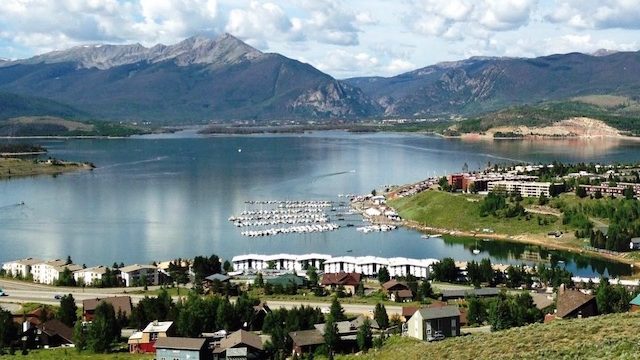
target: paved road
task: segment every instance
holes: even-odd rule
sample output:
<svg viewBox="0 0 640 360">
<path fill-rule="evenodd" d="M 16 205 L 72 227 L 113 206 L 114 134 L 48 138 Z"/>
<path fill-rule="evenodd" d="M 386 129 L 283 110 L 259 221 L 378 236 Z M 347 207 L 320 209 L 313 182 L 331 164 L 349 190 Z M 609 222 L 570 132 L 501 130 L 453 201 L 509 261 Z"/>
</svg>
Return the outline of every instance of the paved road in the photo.
<svg viewBox="0 0 640 360">
<path fill-rule="evenodd" d="M 72 294 L 78 305 L 82 306 L 82 300 L 112 296 L 125 295 L 131 296 L 133 304 L 137 304 L 146 295 L 134 294 L 129 293 L 143 288 L 110 288 L 106 289 L 92 288 L 56 287 L 19 281 L 0 279 L 0 288 L 4 289 L 9 296 L 0 297 L 0 303 L 7 304 L 20 304 L 30 302 L 54 305 L 59 305 L 59 300 L 55 299 L 55 295 Z M 304 305 L 323 308 L 330 306 L 329 302 L 324 303 L 320 302 L 282 301 L 270 300 L 268 303 L 270 308 L 274 309 L 281 308 L 285 308 L 289 309 L 295 306 Z M 372 312 L 375 307 L 374 305 L 360 304 L 341 304 L 346 313 L 361 314 Z M 396 314 L 401 314 L 402 308 L 399 306 L 385 306 L 389 315 Z M 173 296 L 174 301 L 180 300 L 178 296 Z"/>
</svg>

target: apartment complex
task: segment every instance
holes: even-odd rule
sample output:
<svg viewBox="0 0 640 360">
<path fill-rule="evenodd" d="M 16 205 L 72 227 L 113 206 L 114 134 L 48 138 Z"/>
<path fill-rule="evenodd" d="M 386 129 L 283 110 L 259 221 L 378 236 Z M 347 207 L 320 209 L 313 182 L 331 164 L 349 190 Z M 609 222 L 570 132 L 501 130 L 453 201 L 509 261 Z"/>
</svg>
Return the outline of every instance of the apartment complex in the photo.
<svg viewBox="0 0 640 360">
<path fill-rule="evenodd" d="M 509 181 L 496 181 L 488 183 L 488 191 L 510 193 L 517 192 L 523 197 L 538 197 L 542 195 L 549 197 L 552 183 L 548 182 L 531 182 Z"/>
</svg>

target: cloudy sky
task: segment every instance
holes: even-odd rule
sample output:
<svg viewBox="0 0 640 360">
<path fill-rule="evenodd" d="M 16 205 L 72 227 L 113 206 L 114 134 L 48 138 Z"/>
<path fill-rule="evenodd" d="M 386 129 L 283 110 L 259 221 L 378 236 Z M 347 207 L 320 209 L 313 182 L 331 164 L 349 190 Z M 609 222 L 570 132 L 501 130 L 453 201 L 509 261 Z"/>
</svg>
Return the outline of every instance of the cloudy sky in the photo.
<svg viewBox="0 0 640 360">
<path fill-rule="evenodd" d="M 194 35 L 214 36 L 227 32 L 264 51 L 275 52 L 307 62 L 338 78 L 368 75 L 392 75 L 443 61 L 456 60 L 473 56 L 535 56 L 576 51 L 591 52 L 602 48 L 618 50 L 638 50 L 640 46 L 640 0 L 382 0 L 283 0 L 261 1 L 229 0 L 0 0 L 0 57 L 14 59 L 82 44 L 111 43 L 171 44 Z"/>
</svg>

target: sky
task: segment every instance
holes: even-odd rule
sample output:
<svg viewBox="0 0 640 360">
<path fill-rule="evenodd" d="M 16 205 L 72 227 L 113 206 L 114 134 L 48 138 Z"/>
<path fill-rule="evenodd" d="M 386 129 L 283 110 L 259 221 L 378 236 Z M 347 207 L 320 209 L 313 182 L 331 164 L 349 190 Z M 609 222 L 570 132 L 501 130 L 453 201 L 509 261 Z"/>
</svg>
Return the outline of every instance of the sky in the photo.
<svg viewBox="0 0 640 360">
<path fill-rule="evenodd" d="M 0 58 L 12 59 L 23 58 L 54 50 L 60 50 L 79 45 L 106 43 L 116 44 L 139 43 L 150 46 L 160 43 L 170 45 L 193 35 L 216 36 L 228 32 L 264 52 L 275 52 L 308 63 L 338 78 L 379 75 L 390 76 L 444 61 L 453 61 L 475 56 L 531 57 L 576 51 L 589 53 L 601 49 L 632 51 L 640 50 L 640 0 L 389 0 L 287 0 L 275 1 L 217 0 L 0 0 Z"/>
</svg>

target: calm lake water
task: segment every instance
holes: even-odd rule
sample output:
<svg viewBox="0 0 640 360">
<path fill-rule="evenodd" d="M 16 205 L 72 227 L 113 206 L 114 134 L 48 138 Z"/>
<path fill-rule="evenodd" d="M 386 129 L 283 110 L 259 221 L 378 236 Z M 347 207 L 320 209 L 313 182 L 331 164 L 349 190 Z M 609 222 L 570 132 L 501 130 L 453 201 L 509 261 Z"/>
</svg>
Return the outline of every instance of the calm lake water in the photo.
<svg viewBox="0 0 640 360">
<path fill-rule="evenodd" d="M 85 140 L 38 140 L 55 157 L 78 161 L 91 161 L 99 167 L 93 171 L 0 181 L 0 261 L 26 257 L 55 258 L 71 256 L 75 262 L 88 264 L 139 263 L 214 253 L 227 258 L 243 253 L 298 253 L 317 252 L 335 255 L 365 255 L 440 258 L 448 256 L 461 260 L 480 259 L 487 256 L 500 263 L 559 262 L 578 275 L 624 274 L 630 271 L 628 266 L 530 246 L 500 242 L 480 242 L 481 254 L 473 255 L 476 240 L 451 238 L 423 240 L 418 233 L 405 229 L 392 232 L 363 234 L 346 227 L 333 232 L 253 238 L 243 237 L 227 218 L 246 209 L 248 200 L 338 199 L 337 194 L 364 193 L 387 184 L 405 184 L 438 174 L 459 171 L 466 162 L 470 169 L 482 168 L 489 163 L 571 161 L 637 161 L 640 157 L 640 143 L 604 140 L 578 141 L 573 140 L 469 142 L 419 135 L 391 134 L 351 134 L 337 131 L 297 135 L 215 136 L 205 137 L 188 131 L 176 134 L 125 139 Z"/>
</svg>

